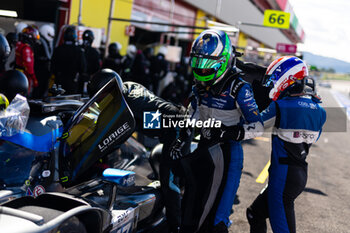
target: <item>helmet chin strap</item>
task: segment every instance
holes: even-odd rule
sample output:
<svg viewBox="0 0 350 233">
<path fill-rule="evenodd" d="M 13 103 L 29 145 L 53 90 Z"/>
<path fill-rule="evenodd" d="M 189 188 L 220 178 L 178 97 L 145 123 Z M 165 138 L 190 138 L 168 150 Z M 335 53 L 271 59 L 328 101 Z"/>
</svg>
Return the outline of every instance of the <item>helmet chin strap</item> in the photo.
<svg viewBox="0 0 350 233">
<path fill-rule="evenodd" d="M 209 91 L 211 89 L 211 85 L 205 85 L 203 81 L 197 81 L 196 84 L 196 86 L 198 89 L 199 94 L 204 94 L 204 93 Z M 210 82 L 209 80 L 208 82 Z"/>
</svg>

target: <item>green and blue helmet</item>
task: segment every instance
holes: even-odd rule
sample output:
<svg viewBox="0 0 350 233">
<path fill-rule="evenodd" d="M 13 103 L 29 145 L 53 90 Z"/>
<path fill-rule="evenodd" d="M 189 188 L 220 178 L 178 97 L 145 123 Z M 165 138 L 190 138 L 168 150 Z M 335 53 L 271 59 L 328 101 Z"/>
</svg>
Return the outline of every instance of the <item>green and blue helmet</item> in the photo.
<svg viewBox="0 0 350 233">
<path fill-rule="evenodd" d="M 191 65 L 195 79 L 200 82 L 204 86 L 208 86 L 213 85 L 219 82 L 224 76 L 231 66 L 232 60 L 234 56 L 232 48 L 231 40 L 225 32 L 218 30 L 214 30 L 210 29 L 202 32 L 196 39 L 192 44 L 191 53 Z"/>
</svg>

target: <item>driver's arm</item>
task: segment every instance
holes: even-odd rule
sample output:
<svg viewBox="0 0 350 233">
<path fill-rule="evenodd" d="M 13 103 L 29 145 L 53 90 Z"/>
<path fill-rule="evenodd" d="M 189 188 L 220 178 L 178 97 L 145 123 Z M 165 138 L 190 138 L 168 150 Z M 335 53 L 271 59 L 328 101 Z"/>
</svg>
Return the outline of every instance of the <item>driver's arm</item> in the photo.
<svg viewBox="0 0 350 233">
<path fill-rule="evenodd" d="M 245 123 L 243 124 L 244 134 L 243 140 L 245 140 L 257 137 L 262 135 L 264 130 L 263 122 L 259 113 L 258 107 L 255 101 L 253 92 L 249 84 L 245 84 L 240 90 L 238 93 L 237 98 L 237 103 L 245 120 Z"/>
</svg>

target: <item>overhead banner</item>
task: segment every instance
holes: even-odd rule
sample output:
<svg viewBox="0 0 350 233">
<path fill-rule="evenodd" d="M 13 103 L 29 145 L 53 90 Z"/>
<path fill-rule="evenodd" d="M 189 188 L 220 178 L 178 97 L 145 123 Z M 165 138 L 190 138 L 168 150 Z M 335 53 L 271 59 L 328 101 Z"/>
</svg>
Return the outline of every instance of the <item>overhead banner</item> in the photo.
<svg viewBox="0 0 350 233">
<path fill-rule="evenodd" d="M 297 45 L 293 44 L 287 44 L 281 43 L 277 43 L 276 47 L 276 51 L 279 53 L 294 54 L 297 52 Z"/>
<path fill-rule="evenodd" d="M 185 28 L 178 28 L 165 25 L 147 24 L 147 22 L 158 22 L 168 24 L 177 24 L 187 26 L 194 26 L 196 19 L 196 12 L 195 8 L 191 7 L 187 4 L 181 1 L 161 0 L 163 1 L 155 0 L 134 0 L 131 19 L 146 21 L 143 23 L 131 23 L 135 26 L 149 31 L 160 32 L 167 32 L 169 33 L 173 31 L 177 33 L 176 37 L 181 39 L 192 40 L 192 33 L 193 29 Z"/>
<path fill-rule="evenodd" d="M 285 11 L 269 10 L 265 10 L 264 14 L 264 18 L 263 25 L 268 27 L 272 27 L 285 29 L 289 29 L 290 25 L 290 13 L 284 12 Z"/>
</svg>

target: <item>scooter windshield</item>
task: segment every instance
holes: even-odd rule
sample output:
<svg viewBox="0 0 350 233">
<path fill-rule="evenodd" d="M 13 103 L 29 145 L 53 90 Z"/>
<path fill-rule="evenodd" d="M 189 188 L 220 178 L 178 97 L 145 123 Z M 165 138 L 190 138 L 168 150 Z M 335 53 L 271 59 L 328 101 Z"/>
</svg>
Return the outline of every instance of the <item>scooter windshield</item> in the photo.
<svg viewBox="0 0 350 233">
<path fill-rule="evenodd" d="M 64 156 L 60 171 L 70 175 L 63 179 L 68 183 L 73 182 L 78 177 L 88 170 L 100 158 L 114 150 L 124 142 L 134 132 L 135 123 L 133 115 L 126 102 L 119 88 L 115 79 L 113 79 L 108 83 L 88 102 L 81 107 L 73 117 L 70 123 L 63 134 L 63 140 L 61 143 L 61 151 Z"/>
</svg>

